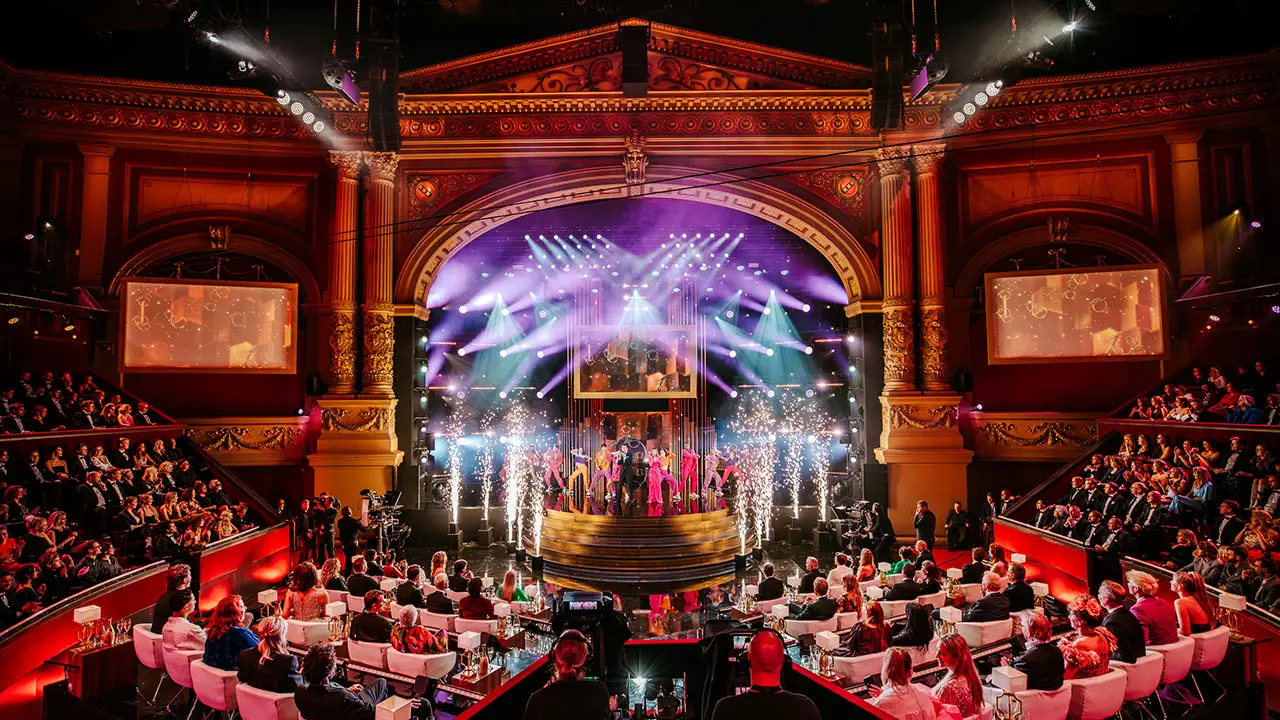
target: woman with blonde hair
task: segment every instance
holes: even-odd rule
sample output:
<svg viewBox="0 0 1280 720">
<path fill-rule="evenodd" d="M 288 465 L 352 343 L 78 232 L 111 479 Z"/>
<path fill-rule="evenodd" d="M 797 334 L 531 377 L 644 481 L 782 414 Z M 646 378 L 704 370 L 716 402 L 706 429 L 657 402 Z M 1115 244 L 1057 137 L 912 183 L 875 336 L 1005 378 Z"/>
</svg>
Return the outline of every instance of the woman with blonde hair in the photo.
<svg viewBox="0 0 1280 720">
<path fill-rule="evenodd" d="M 164 493 L 162 504 L 158 510 L 161 520 L 165 522 L 179 522 L 184 518 L 184 514 L 179 502 L 178 492 L 171 492 Z"/>
<path fill-rule="evenodd" d="M 299 671 L 300 665 L 298 657 L 286 650 L 287 620 L 279 616 L 266 616 L 253 627 L 259 640 L 257 646 L 242 651 L 239 657 L 237 677 L 240 682 L 263 691 L 278 693 L 292 693 L 298 688 L 306 685 Z"/>
<path fill-rule="evenodd" d="M 444 551 L 438 551 L 433 554 L 431 564 L 431 570 L 428 577 L 433 578 L 440 573 L 444 573 L 448 576 L 448 554 Z"/>
<path fill-rule="evenodd" d="M 132 416 L 132 406 L 126 403 L 122 403 L 116 407 L 116 420 L 115 424 L 124 427 L 130 427 L 134 425 L 134 420 Z"/>
<path fill-rule="evenodd" d="M 217 520 L 213 527 L 213 533 L 220 539 L 224 539 L 235 535 L 238 531 L 234 523 L 234 514 L 229 510 L 223 510 L 219 515 Z"/>
<path fill-rule="evenodd" d="M 885 654 L 881 673 L 883 688 L 870 687 L 871 698 L 870 703 L 891 716 L 905 720 L 933 720 L 936 716 L 935 702 L 926 686 L 911 682 L 912 668 L 912 659 L 910 653 L 904 648 L 891 648 Z"/>
<path fill-rule="evenodd" d="M 524 720 L 550 720 L 562 718 L 605 718 L 609 716 L 610 693 L 607 687 L 601 681 L 584 679 L 584 669 L 590 650 L 586 637 L 577 630 L 569 629 L 560 634 L 551 653 L 555 671 L 553 681 L 530 696 L 524 714 Z"/>
<path fill-rule="evenodd" d="M 347 591 L 347 587 L 345 582 L 341 575 L 341 561 L 336 557 L 331 557 L 324 562 L 320 569 L 320 584 L 325 590 L 343 591 Z"/>
<path fill-rule="evenodd" d="M 506 571 L 499 593 L 500 599 L 507 602 L 528 602 L 529 599 L 521 587 L 518 587 L 516 573 L 514 570 L 510 569 Z"/>
<path fill-rule="evenodd" d="M 154 496 L 150 493 L 145 493 L 139 496 L 140 500 L 138 511 L 146 524 L 155 524 L 160 522 L 158 511 L 154 504 Z"/>
<path fill-rule="evenodd" d="M 859 565 L 856 574 L 858 582 L 863 582 L 874 579 L 878 572 L 873 553 L 870 549 L 863 549 L 860 554 L 859 559 Z"/>
<path fill-rule="evenodd" d="M 1257 551 L 1264 553 L 1280 544 L 1280 535 L 1273 529 L 1274 521 L 1270 513 L 1261 509 L 1252 512 L 1249 524 L 1240 532 L 1234 540 L 1235 544 L 1241 546 L 1247 551 Z"/>
<path fill-rule="evenodd" d="M 946 668 L 947 672 L 942 679 L 933 689 L 932 694 L 942 703 L 956 706 L 961 716 L 966 717 L 977 713 L 983 708 L 983 694 L 981 682 L 967 642 L 958 633 L 951 633 L 941 638 L 937 658 L 940 665 Z"/>
</svg>

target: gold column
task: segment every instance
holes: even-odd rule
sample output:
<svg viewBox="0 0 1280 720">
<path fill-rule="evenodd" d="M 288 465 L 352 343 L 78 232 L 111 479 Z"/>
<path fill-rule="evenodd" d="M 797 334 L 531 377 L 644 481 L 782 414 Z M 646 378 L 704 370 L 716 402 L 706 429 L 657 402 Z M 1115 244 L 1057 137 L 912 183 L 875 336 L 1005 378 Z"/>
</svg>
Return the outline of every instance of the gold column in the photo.
<svg viewBox="0 0 1280 720">
<path fill-rule="evenodd" d="M 329 299 L 329 344 L 330 354 L 328 370 L 329 395 L 352 395 L 355 390 L 355 360 L 357 348 L 355 340 L 356 282 L 357 253 L 360 244 L 358 223 L 359 177 L 362 161 L 360 152 L 330 151 L 330 159 L 337 171 L 337 183 L 333 212 L 328 291 Z"/>
<path fill-rule="evenodd" d="M 1174 214 L 1180 275 L 1184 277 L 1204 274 L 1207 270 L 1203 215 L 1200 188 L 1200 172 L 1198 145 L 1203 133 L 1196 131 L 1172 133 L 1166 136 L 1171 149 Z"/>
<path fill-rule="evenodd" d="M 363 157 L 369 171 L 364 223 L 364 300 L 362 308 L 363 332 L 363 352 L 362 395 L 390 398 L 393 394 L 392 385 L 394 341 L 394 318 L 392 301 L 395 223 L 395 180 L 399 157 L 395 152 L 364 152 Z"/>
<path fill-rule="evenodd" d="M 883 260 L 883 328 L 885 393 L 889 395 L 915 392 L 912 217 L 911 193 L 907 175 L 908 148 L 883 148 L 876 153 L 880 186 L 881 241 Z"/>
<path fill-rule="evenodd" d="M 106 239 L 109 195 L 110 161 L 116 148 L 108 145 L 79 144 L 78 147 L 84 157 L 78 264 L 78 281 L 84 285 L 101 285 Z"/>
<path fill-rule="evenodd" d="M 938 171 L 945 149 L 945 145 L 916 145 L 913 151 L 914 188 L 918 223 L 921 344 L 920 357 L 923 390 L 927 393 L 950 392 L 947 352 L 948 333 L 946 328 L 945 253 L 942 218 L 939 194 Z"/>
</svg>

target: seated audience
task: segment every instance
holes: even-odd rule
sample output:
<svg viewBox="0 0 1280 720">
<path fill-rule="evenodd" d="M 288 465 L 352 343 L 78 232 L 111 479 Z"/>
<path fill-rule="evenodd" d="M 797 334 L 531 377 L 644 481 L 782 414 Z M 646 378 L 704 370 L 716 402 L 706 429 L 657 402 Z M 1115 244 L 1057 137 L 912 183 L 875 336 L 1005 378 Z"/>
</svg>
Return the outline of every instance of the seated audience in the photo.
<svg viewBox="0 0 1280 720">
<path fill-rule="evenodd" d="M 415 564 L 407 567 L 405 573 L 405 581 L 396 588 L 396 600 L 397 604 L 422 608 L 427 607 L 425 598 L 421 589 L 423 570 L 420 565 Z"/>
<path fill-rule="evenodd" d="M 1010 600 L 1002 594 L 1000 578 L 994 573 L 988 572 L 983 577 L 982 584 L 983 596 L 963 611 L 963 622 L 986 622 L 1009 619 L 1010 615 Z"/>
<path fill-rule="evenodd" d="M 473 575 L 468 569 L 468 563 L 464 560 L 460 559 L 454 562 L 453 573 L 449 578 L 449 590 L 456 592 L 466 592 Z"/>
<path fill-rule="evenodd" d="M 294 571 L 292 584 L 286 595 L 282 611 L 283 616 L 287 619 L 301 621 L 317 621 L 325 618 L 325 608 L 329 601 L 327 593 L 320 587 L 316 568 L 310 561 L 300 563 Z"/>
<path fill-rule="evenodd" d="M 1100 585 L 1098 598 L 1106 613 L 1101 626 L 1112 633 L 1116 640 L 1116 645 L 1111 659 L 1132 664 L 1146 654 L 1145 639 L 1145 629 L 1128 607 L 1128 593 L 1124 587 L 1114 581 L 1106 580 Z"/>
<path fill-rule="evenodd" d="M 901 630 L 894 634 L 890 642 L 891 646 L 900 646 L 924 648 L 933 640 L 934 632 L 930 606 L 920 604 L 916 602 L 908 602 L 904 609 L 905 614 L 904 623 Z"/>
<path fill-rule="evenodd" d="M 1026 650 L 1012 661 L 1002 660 L 1003 664 L 1011 664 L 1016 669 L 1027 675 L 1027 690 L 1058 690 L 1064 682 L 1065 664 L 1062 651 L 1057 645 L 1050 642 L 1052 634 L 1052 624 L 1046 616 L 1036 614 L 1022 630 L 1027 641 Z"/>
<path fill-rule="evenodd" d="M 790 617 L 795 620 L 808 621 L 817 621 L 828 620 L 835 616 L 837 605 L 836 601 L 828 597 L 829 588 L 825 578 L 820 577 L 815 580 L 813 591 L 815 597 L 802 604 L 791 603 L 790 608 Z"/>
<path fill-rule="evenodd" d="M 348 589 L 347 585 L 341 574 L 341 561 L 336 557 L 331 557 L 324 562 L 321 567 L 319 580 L 320 586 L 326 590 L 330 590 L 346 592 Z"/>
<path fill-rule="evenodd" d="M 984 702 L 981 682 L 967 642 L 958 633 L 952 633 L 942 637 L 938 651 L 938 663 L 947 670 L 940 682 L 933 688 L 932 695 L 942 704 L 955 706 L 963 718 L 976 714 L 982 709 Z"/>
<path fill-rule="evenodd" d="M 495 618 L 493 603 L 487 598 L 483 596 L 483 579 L 474 577 L 469 580 L 467 590 L 467 596 L 461 599 L 458 604 L 458 614 L 461 619 L 474 620 L 490 620 Z"/>
<path fill-rule="evenodd" d="M 872 686 L 869 691 L 872 696 L 870 703 L 883 711 L 886 715 L 904 720 L 934 720 L 936 713 L 934 701 L 929 689 L 921 684 L 911 682 L 913 664 L 911 656 L 904 648 L 891 648 L 885 655 L 881 672 L 883 686 L 879 688 Z"/>
<path fill-rule="evenodd" d="M 406 606 L 401 609 L 396 621 L 390 632 L 390 643 L 396 651 L 408 654 L 433 655 L 448 652 L 449 646 L 446 632 L 442 630 L 435 630 L 420 624 L 420 614 L 417 609 L 411 606 Z"/>
<path fill-rule="evenodd" d="M 1079 635 L 1076 639 L 1063 638 L 1059 643 L 1066 665 L 1064 677 L 1068 679 L 1095 677 L 1108 672 L 1110 658 L 1115 651 L 1116 643 L 1114 636 L 1107 630 L 1101 627 L 1105 611 L 1093 597 L 1081 593 L 1070 603 L 1069 618 L 1071 626 Z"/>
<path fill-rule="evenodd" d="M 1173 588 L 1179 597 L 1173 602 L 1177 617 L 1179 634 L 1183 636 L 1207 632 L 1213 628 L 1215 624 L 1203 579 L 1195 573 L 1177 573 L 1173 579 Z"/>
<path fill-rule="evenodd" d="M 943 588 L 944 578 L 942 569 L 931 561 L 925 561 L 920 573 L 923 577 L 921 584 L 921 594 L 928 595 L 939 593 Z"/>
<path fill-rule="evenodd" d="M 385 597 L 380 590 L 370 590 L 364 597 L 365 609 L 351 621 L 349 637 L 359 642 L 380 643 L 389 643 L 394 622 L 386 615 L 388 609 Z"/>
<path fill-rule="evenodd" d="M 287 621 L 279 616 L 263 617 L 255 626 L 254 632 L 259 638 L 258 646 L 243 650 L 239 656 L 237 675 L 238 681 L 264 691 L 278 693 L 292 693 L 304 683 L 299 671 L 300 665 L 298 657 L 285 649 L 287 644 L 285 637 Z"/>
<path fill-rule="evenodd" d="M 813 593 L 816 580 L 823 577 L 819 569 L 819 563 L 817 558 L 811 556 L 806 559 L 805 566 L 806 572 L 801 576 L 798 591 L 801 594 Z"/>
<path fill-rule="evenodd" d="M 834 559 L 835 564 L 826 577 L 830 587 L 843 587 L 843 578 L 847 575 L 852 574 L 854 571 L 850 564 L 850 560 L 849 556 L 841 552 L 837 552 Z"/>
<path fill-rule="evenodd" d="M 1010 613 L 1029 610 L 1035 607 L 1035 596 L 1033 588 L 1026 581 L 1026 570 L 1024 566 L 1015 563 L 1009 569 L 1010 583 L 1001 593 L 1010 601 Z"/>
<path fill-rule="evenodd" d="M 206 639 L 205 630 L 188 620 L 195 611 L 195 596 L 188 590 L 182 590 L 170 597 L 170 615 L 162 631 L 162 644 L 165 651 L 170 652 L 203 650 Z"/>
<path fill-rule="evenodd" d="M 230 595 L 221 599 L 215 607 L 207 625 L 203 659 L 206 665 L 219 669 L 229 671 L 238 670 L 239 656 L 244 651 L 258 646 L 260 640 L 253 632 L 244 626 L 246 619 L 246 608 L 240 595 Z"/>
<path fill-rule="evenodd" d="M 295 690 L 294 699 L 299 714 L 303 720 L 375 720 L 375 706 L 392 695 L 385 679 L 379 678 L 372 679 L 367 686 L 356 684 L 345 688 L 332 682 L 338 666 L 335 650 L 330 643 L 321 643 L 309 649 L 302 663 L 302 675 L 306 683 Z"/>
<path fill-rule="evenodd" d="M 859 564 L 856 572 L 857 582 L 865 582 L 874 579 L 879 573 L 872 551 L 868 549 L 863 549 L 859 556 Z M 771 563 L 766 566 L 772 567 Z"/>
<path fill-rule="evenodd" d="M 883 652 L 889 645 L 892 638 L 892 630 L 885 621 L 883 610 L 877 601 L 868 601 L 865 605 L 865 619 L 856 623 L 834 654 L 838 656 L 853 657 Z"/>
<path fill-rule="evenodd" d="M 356 556 L 351 563 L 351 573 L 346 580 L 347 591 L 352 595 L 358 597 L 364 597 L 371 591 L 379 590 L 380 585 L 377 579 L 367 574 L 368 562 L 364 556 Z"/>
<path fill-rule="evenodd" d="M 974 584 L 982 582 L 983 576 L 987 569 L 985 562 L 987 558 L 986 548 L 980 547 L 974 547 L 971 552 L 971 562 L 963 566 L 962 571 L 962 576 L 960 580 L 961 584 Z"/>
<path fill-rule="evenodd" d="M 884 594 L 884 600 L 891 601 L 913 600 L 921 595 L 923 591 L 921 584 L 915 581 L 915 566 L 908 561 L 900 569 L 903 575 L 902 579 L 890 587 Z"/>
<path fill-rule="evenodd" d="M 1134 570 L 1128 573 L 1127 578 L 1129 591 L 1136 599 L 1131 611 L 1144 630 L 1144 645 L 1162 646 L 1176 642 L 1178 635 L 1176 611 L 1172 603 L 1158 597 L 1159 587 L 1157 579 L 1148 573 Z"/>
<path fill-rule="evenodd" d="M 436 575 L 433 582 L 435 591 L 425 596 L 425 606 L 428 611 L 439 614 L 446 615 L 456 614 L 457 612 L 454 602 L 445 594 L 448 587 L 448 577 L 442 572 Z"/>
<path fill-rule="evenodd" d="M 169 567 L 166 573 L 166 592 L 161 595 L 153 606 L 150 632 L 160 634 L 172 613 L 171 605 L 174 596 L 181 592 L 189 589 L 191 581 L 191 571 L 189 566 L 184 564 L 176 564 Z"/>
<path fill-rule="evenodd" d="M 863 605 L 863 595 L 855 574 L 846 574 L 843 581 L 844 591 L 837 599 L 837 613 L 861 613 Z"/>
<path fill-rule="evenodd" d="M 517 575 L 514 570 L 510 569 L 506 571 L 499 592 L 499 598 L 506 602 L 528 602 L 529 600 L 523 589 L 517 583 Z"/>
</svg>

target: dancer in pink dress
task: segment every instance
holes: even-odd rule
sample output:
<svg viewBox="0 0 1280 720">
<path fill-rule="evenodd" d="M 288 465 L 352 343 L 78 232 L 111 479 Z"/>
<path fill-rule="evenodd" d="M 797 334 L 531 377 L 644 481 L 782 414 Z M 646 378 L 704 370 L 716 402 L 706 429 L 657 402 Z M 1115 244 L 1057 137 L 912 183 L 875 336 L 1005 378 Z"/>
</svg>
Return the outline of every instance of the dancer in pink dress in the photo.
<svg viewBox="0 0 1280 720">
<path fill-rule="evenodd" d="M 693 503 L 699 497 L 700 491 L 698 480 L 697 466 L 699 457 L 691 448 L 685 447 L 682 451 L 681 474 L 681 481 L 684 486 L 685 498 Z"/>
<path fill-rule="evenodd" d="M 566 488 L 561 472 L 561 467 L 563 463 L 563 454 L 558 447 L 554 445 L 544 453 L 543 457 L 547 465 L 544 475 L 544 480 L 548 490 L 554 490 L 551 481 L 553 475 L 562 493 Z"/>
<path fill-rule="evenodd" d="M 663 514 L 663 507 L 662 484 L 667 474 L 663 469 L 663 456 L 656 450 L 648 455 L 649 467 L 647 480 L 648 484 L 648 503 L 650 516 L 659 516 Z"/>
</svg>

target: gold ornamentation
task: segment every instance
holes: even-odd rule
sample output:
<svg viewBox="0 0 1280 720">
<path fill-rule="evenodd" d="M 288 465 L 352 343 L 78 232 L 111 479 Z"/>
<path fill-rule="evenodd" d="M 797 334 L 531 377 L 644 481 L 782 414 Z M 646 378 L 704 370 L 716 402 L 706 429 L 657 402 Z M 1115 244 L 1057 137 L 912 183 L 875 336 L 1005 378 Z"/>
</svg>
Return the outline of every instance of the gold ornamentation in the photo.
<svg viewBox="0 0 1280 720">
<path fill-rule="evenodd" d="M 351 309 L 340 310 L 335 307 L 330 314 L 330 324 L 329 345 L 331 353 L 330 358 L 330 385 L 337 387 L 349 388 L 354 384 L 355 374 L 354 362 L 356 354 L 354 313 Z"/>
<path fill-rule="evenodd" d="M 875 154 L 877 162 L 877 168 L 881 177 L 897 174 L 904 174 L 907 170 L 907 164 L 911 157 L 911 149 L 907 147 L 888 147 L 878 149 Z"/>
<path fill-rule="evenodd" d="M 1067 422 L 1051 421 L 1024 426 L 1011 422 L 988 422 L 977 427 L 977 431 L 986 437 L 991 444 L 1013 445 L 1023 447 L 1083 447 L 1095 442 L 1097 434 L 1097 425 L 1078 426 Z M 1029 436 L 1015 432 L 1024 427 Z"/>
<path fill-rule="evenodd" d="M 948 337 L 948 333 L 945 323 L 945 309 L 941 307 L 924 307 L 921 312 L 921 361 L 923 375 L 927 383 L 929 380 L 947 382 L 948 369 L 946 356 Z"/>
<path fill-rule="evenodd" d="M 367 304 L 363 316 L 364 329 L 363 342 L 364 359 L 363 372 L 363 380 L 366 387 L 378 385 L 389 386 L 393 377 L 394 329 L 394 317 L 391 310 L 373 309 Z"/>
<path fill-rule="evenodd" d="M 622 162 L 627 185 L 641 185 L 645 184 L 646 169 L 649 163 L 645 153 L 645 139 L 637 130 L 625 139 L 625 151 Z"/>
<path fill-rule="evenodd" d="M 370 178 L 376 182 L 394 182 L 398 166 L 399 156 L 394 152 L 362 152 L 363 160 L 369 170 Z"/>
<path fill-rule="evenodd" d="M 390 417 L 389 410 L 382 408 L 371 408 L 363 410 L 351 420 L 346 420 L 350 412 L 345 408 L 323 408 L 322 413 L 322 429 L 327 432 L 365 432 L 385 430 L 389 425 Z"/>
<path fill-rule="evenodd" d="M 889 405 L 890 425 L 894 428 L 931 429 L 950 428 L 955 425 L 958 415 L 957 407 L 950 405 L 934 407 L 924 407 L 908 405 Z"/>
<path fill-rule="evenodd" d="M 358 178 L 362 164 L 362 153 L 357 151 L 330 151 L 330 162 L 335 166 L 339 179 L 345 179 L 354 180 Z"/>
<path fill-rule="evenodd" d="M 911 306 L 902 306 L 890 307 L 886 306 L 883 311 L 883 330 L 885 373 L 886 386 L 908 387 L 914 384 L 915 374 L 913 313 Z"/>
<path fill-rule="evenodd" d="M 212 225 L 208 227 L 208 233 L 210 241 L 210 249 L 217 251 L 222 251 L 227 249 L 231 236 L 231 232 L 229 226 L 225 225 L 216 226 Z"/>
<path fill-rule="evenodd" d="M 722 68 L 690 62 L 684 62 L 672 57 L 660 57 L 650 66 L 649 87 L 655 90 L 690 90 L 699 91 L 744 90 L 749 89 L 750 81 L 746 76 L 733 74 Z"/>
<path fill-rule="evenodd" d="M 936 144 L 934 145 L 917 145 L 912 148 L 912 165 L 917 175 L 934 174 L 942 161 L 946 145 Z"/>
<path fill-rule="evenodd" d="M 1070 218 L 1049 218 L 1047 222 L 1051 242 L 1056 243 L 1068 243 L 1068 238 Z M 1060 258 L 1061 250 L 1056 255 L 1051 249 L 1050 253 L 1054 256 L 1056 267 L 1060 267 Z"/>
<path fill-rule="evenodd" d="M 298 427 L 274 426 L 262 430 L 260 440 L 250 440 L 251 431 L 248 427 L 224 426 L 209 428 L 189 428 L 186 433 L 205 450 L 215 452 L 259 451 L 284 449 L 293 445 L 302 432 Z"/>
</svg>

